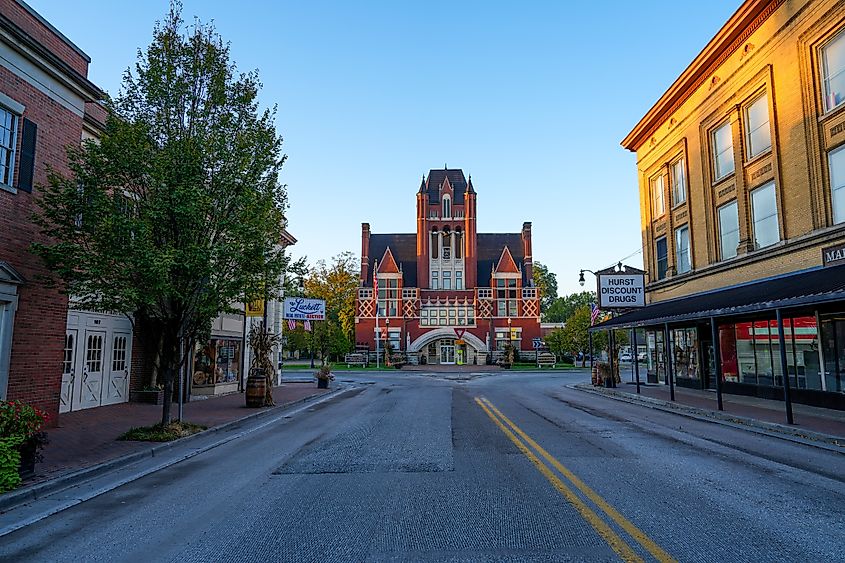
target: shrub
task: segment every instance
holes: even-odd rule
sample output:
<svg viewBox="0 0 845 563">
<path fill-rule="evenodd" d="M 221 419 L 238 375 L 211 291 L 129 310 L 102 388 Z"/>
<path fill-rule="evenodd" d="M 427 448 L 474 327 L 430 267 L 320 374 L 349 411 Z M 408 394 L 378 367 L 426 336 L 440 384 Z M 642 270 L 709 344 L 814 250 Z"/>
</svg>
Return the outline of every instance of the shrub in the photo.
<svg viewBox="0 0 845 563">
<path fill-rule="evenodd" d="M 46 438 L 40 431 L 48 419 L 46 413 L 31 405 L 16 401 L 0 401 L 0 493 L 15 489 L 20 483 L 19 469 L 21 460 L 20 451 L 21 446 L 30 439 L 36 439 L 36 455 L 38 455 L 38 449 L 46 443 Z"/>
</svg>

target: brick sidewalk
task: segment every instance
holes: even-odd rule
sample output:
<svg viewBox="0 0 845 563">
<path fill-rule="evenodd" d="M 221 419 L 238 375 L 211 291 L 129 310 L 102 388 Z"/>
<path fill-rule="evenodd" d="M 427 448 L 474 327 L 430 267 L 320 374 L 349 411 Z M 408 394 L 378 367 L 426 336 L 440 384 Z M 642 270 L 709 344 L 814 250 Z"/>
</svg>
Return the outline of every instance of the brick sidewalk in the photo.
<svg viewBox="0 0 845 563">
<path fill-rule="evenodd" d="M 48 430 L 49 443 L 42 451 L 44 462 L 36 464 L 36 475 L 22 484 L 26 486 L 45 481 L 65 473 L 99 464 L 122 456 L 149 449 L 153 444 L 149 442 L 116 441 L 117 437 L 133 427 L 153 425 L 161 420 L 162 405 L 122 403 L 63 414 L 59 418 L 59 426 Z M 184 421 L 212 427 L 234 421 L 265 410 L 245 407 L 245 397 L 242 392 L 228 395 L 190 402 L 184 405 Z M 314 383 L 286 383 L 273 389 L 273 396 L 277 406 L 283 406 L 313 396 L 320 395 L 332 390 L 317 389 Z M 174 403 L 172 407 L 172 416 L 176 416 L 178 406 Z"/>
<path fill-rule="evenodd" d="M 723 413 L 769 423 L 782 425 L 795 430 L 801 429 L 845 438 L 845 411 L 832 410 L 792 402 L 794 425 L 787 425 L 785 405 L 783 401 L 773 400 L 723 393 Z M 718 412 L 717 403 L 717 396 L 715 391 L 675 387 L 675 403 L 707 411 Z M 669 385 L 641 385 L 641 396 L 671 402 Z M 636 385 L 624 380 L 615 390 L 636 397 Z"/>
</svg>

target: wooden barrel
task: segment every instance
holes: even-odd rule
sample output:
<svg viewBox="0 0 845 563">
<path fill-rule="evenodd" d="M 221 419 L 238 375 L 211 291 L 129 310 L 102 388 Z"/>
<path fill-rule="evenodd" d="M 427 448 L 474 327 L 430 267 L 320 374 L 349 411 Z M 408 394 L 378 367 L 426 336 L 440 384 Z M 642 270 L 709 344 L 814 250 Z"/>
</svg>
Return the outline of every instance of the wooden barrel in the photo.
<svg viewBox="0 0 845 563">
<path fill-rule="evenodd" d="M 264 406 L 266 391 L 266 380 L 263 374 L 252 373 L 249 377 L 248 376 L 245 394 L 246 398 L 246 406 L 249 407 L 255 408 Z"/>
</svg>

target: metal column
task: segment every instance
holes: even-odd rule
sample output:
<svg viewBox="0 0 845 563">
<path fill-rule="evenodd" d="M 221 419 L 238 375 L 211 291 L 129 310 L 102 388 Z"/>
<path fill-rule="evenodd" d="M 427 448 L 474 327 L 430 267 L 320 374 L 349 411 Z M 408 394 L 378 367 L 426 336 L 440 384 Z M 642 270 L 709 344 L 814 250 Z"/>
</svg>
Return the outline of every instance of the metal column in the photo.
<svg viewBox="0 0 845 563">
<path fill-rule="evenodd" d="M 778 335 L 780 354 L 781 365 L 783 377 L 783 386 L 787 420 L 788 424 L 794 424 L 791 400 L 788 367 L 785 345 L 785 341 L 783 325 L 783 320 L 780 308 L 776 309 L 776 316 L 778 328 Z"/>
<path fill-rule="evenodd" d="M 640 380 L 638 363 L 638 352 L 637 333 L 637 329 L 633 327 L 632 331 L 633 333 L 632 338 L 633 344 L 633 348 L 632 359 L 634 363 L 634 367 L 636 383 L 636 390 L 637 394 L 640 394 Z"/>
<path fill-rule="evenodd" d="M 710 317 L 711 331 L 711 336 L 713 344 L 714 368 L 716 381 L 717 401 L 718 410 L 723 412 L 722 380 L 720 343 L 718 331 L 715 318 Z"/>
<path fill-rule="evenodd" d="M 673 373 L 673 356 L 674 352 L 671 345 L 670 338 L 670 332 L 667 322 L 664 326 L 664 342 L 666 365 L 666 371 L 670 389 L 670 400 L 675 402 L 675 397 Z"/>
</svg>

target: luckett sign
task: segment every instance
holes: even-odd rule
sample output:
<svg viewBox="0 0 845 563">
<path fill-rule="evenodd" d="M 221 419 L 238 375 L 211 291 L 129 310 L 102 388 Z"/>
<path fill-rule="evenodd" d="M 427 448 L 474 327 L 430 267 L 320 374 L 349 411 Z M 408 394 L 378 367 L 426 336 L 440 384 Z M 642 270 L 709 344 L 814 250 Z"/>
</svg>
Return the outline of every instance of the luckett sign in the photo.
<svg viewBox="0 0 845 563">
<path fill-rule="evenodd" d="M 325 314 L 326 304 L 325 300 L 319 299 L 311 299 L 299 297 L 290 297 L 284 299 L 283 314 L 283 318 L 287 320 L 325 320 Z"/>
<path fill-rule="evenodd" d="M 597 290 L 600 309 L 620 309 L 645 307 L 645 272 L 632 267 L 622 267 L 620 268 L 610 268 L 596 272 L 598 285 Z"/>
</svg>

